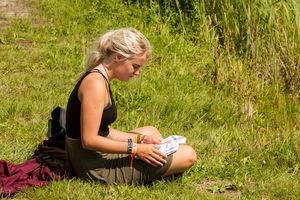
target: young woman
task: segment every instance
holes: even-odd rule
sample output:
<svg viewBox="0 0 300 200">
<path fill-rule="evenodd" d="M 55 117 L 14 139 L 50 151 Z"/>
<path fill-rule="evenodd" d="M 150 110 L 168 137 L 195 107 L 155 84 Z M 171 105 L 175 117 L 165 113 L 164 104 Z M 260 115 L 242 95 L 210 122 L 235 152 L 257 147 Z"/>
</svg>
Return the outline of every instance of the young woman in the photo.
<svg viewBox="0 0 300 200">
<path fill-rule="evenodd" d="M 79 177 L 95 181 L 99 180 L 112 184 L 116 183 L 119 184 L 124 183 L 131 184 L 139 182 L 149 182 L 162 177 L 183 172 L 190 168 L 196 162 L 196 153 L 190 146 L 184 145 L 179 145 L 178 151 L 171 155 L 167 156 L 160 152 L 158 146 L 161 142 L 163 138 L 157 129 L 151 126 L 141 127 L 126 133 L 110 128 L 109 125 L 115 121 L 117 117 L 117 111 L 110 87 L 110 80 L 115 79 L 126 82 L 131 78 L 139 74 L 140 68 L 144 65 L 151 53 L 152 48 L 147 39 L 138 31 L 132 28 L 124 28 L 108 32 L 100 37 L 97 49 L 90 56 L 86 70 L 80 78 L 71 94 L 68 102 L 66 127 L 67 131 L 66 143 L 68 159 L 70 165 Z M 133 159 L 135 155 L 140 159 Z"/>
</svg>

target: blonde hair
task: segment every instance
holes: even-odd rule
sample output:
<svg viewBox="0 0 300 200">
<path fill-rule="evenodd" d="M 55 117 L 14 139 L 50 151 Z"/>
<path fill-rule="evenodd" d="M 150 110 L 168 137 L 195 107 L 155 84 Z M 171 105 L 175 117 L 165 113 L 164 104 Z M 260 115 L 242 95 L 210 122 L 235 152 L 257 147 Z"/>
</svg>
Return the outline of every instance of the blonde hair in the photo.
<svg viewBox="0 0 300 200">
<path fill-rule="evenodd" d="M 99 39 L 97 44 L 97 48 L 90 55 L 88 61 L 86 70 L 84 73 L 94 68 L 103 62 L 104 59 L 114 53 L 118 53 L 125 57 L 123 60 L 132 59 L 139 56 L 146 54 L 147 58 L 151 55 L 152 48 L 149 42 L 145 36 L 134 28 L 121 28 L 121 29 L 109 31 L 102 35 Z"/>
</svg>

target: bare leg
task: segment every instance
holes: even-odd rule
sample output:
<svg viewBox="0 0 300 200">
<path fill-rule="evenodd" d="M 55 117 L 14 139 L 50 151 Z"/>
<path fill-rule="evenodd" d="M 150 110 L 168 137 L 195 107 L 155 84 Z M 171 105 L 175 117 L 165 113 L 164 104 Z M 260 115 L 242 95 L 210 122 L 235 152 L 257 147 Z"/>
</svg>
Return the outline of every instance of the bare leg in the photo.
<svg viewBox="0 0 300 200">
<path fill-rule="evenodd" d="M 181 173 L 187 170 L 193 166 L 197 159 L 197 156 L 193 148 L 187 145 L 179 145 L 178 151 L 173 154 L 173 158 L 172 163 L 170 167 L 167 171 L 163 176 L 168 176 L 174 174 Z"/>
</svg>

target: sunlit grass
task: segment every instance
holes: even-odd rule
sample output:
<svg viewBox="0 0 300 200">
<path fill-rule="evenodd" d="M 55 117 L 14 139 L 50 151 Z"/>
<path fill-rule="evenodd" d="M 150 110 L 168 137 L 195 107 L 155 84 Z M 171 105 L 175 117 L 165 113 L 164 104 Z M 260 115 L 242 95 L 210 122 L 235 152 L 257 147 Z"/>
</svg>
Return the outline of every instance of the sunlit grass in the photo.
<svg viewBox="0 0 300 200">
<path fill-rule="evenodd" d="M 299 22 L 299 5 L 293 1 L 256 1 L 252 4 L 242 1 L 222 1 L 214 5 L 204 1 L 189 7 L 180 7 L 183 1 L 169 1 L 164 13 L 160 10 L 163 5 L 153 1 L 150 5 L 142 1 L 140 5 L 134 1 L 89 1 L 71 0 L 65 1 L 50 0 L 33 2 L 34 8 L 30 17 L 19 19 L 12 19 L 13 23 L 0 29 L 0 158 L 12 163 L 21 163 L 32 157 L 39 141 L 46 139 L 47 121 L 52 110 L 57 106 L 66 107 L 69 95 L 74 86 L 75 81 L 84 69 L 88 53 L 99 35 L 109 29 L 125 27 L 133 27 L 145 34 L 154 48 L 153 54 L 145 66 L 141 75 L 126 83 L 112 80 L 112 91 L 117 105 L 119 118 L 112 127 L 126 132 L 141 126 L 152 125 L 158 128 L 164 136 L 175 134 L 186 136 L 188 144 L 197 151 L 198 162 L 178 180 L 159 180 L 149 185 L 135 186 L 109 186 L 98 183 L 91 183 L 78 179 L 56 181 L 46 188 L 35 187 L 20 193 L 16 196 L 21 199 L 193 199 L 297 199 L 299 192 L 299 157 L 300 153 L 299 124 Z M 235 186 L 233 191 L 225 190 L 229 183 Z M 182 8 L 181 14 L 176 12 L 177 8 Z M 250 26 L 246 22 L 248 17 Z"/>
</svg>

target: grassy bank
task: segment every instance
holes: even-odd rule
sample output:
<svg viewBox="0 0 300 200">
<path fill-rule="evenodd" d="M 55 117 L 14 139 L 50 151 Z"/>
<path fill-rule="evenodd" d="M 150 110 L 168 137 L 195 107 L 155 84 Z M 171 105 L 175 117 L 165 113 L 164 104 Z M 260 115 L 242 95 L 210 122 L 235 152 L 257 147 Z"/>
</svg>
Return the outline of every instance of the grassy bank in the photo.
<svg viewBox="0 0 300 200">
<path fill-rule="evenodd" d="M 234 1 L 150 1 L 133 1 L 51 0 L 45 1 L 32 1 L 32 14 L 28 17 L 10 19 L 12 23 L 0 28 L 0 158 L 13 163 L 21 163 L 31 158 L 39 141 L 46 139 L 47 123 L 51 112 L 57 105 L 65 108 L 70 93 L 74 86 L 74 82 L 85 68 L 87 55 L 99 35 L 107 30 L 124 27 L 133 27 L 145 34 L 154 48 L 153 54 L 145 66 L 141 75 L 127 83 L 112 81 L 112 90 L 118 109 L 119 119 L 113 124 L 114 128 L 125 131 L 146 125 L 156 126 L 164 136 L 175 134 L 186 136 L 188 144 L 194 147 L 198 156 L 198 162 L 179 179 L 171 181 L 159 180 L 150 185 L 136 187 L 130 186 L 110 186 L 86 182 L 76 179 L 53 182 L 49 187 L 30 189 L 16 195 L 21 199 L 159 199 L 297 199 L 300 192 L 299 183 L 299 156 L 300 152 L 299 109 L 300 74 L 299 69 L 299 39 L 299 4 L 295 1 Z"/>
</svg>

